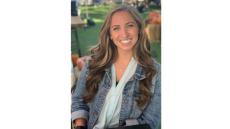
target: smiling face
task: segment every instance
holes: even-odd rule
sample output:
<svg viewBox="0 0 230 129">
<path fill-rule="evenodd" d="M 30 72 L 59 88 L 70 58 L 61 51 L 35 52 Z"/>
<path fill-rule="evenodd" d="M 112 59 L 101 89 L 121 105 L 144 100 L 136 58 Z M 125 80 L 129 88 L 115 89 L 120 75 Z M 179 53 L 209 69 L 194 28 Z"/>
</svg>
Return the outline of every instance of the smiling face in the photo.
<svg viewBox="0 0 230 129">
<path fill-rule="evenodd" d="M 132 52 L 133 47 L 134 47 L 137 42 L 138 38 L 138 26 L 136 22 L 132 17 L 127 11 L 121 11 L 114 13 L 111 20 L 110 31 L 110 37 L 113 42 L 117 47 L 118 53 L 121 52 Z"/>
</svg>

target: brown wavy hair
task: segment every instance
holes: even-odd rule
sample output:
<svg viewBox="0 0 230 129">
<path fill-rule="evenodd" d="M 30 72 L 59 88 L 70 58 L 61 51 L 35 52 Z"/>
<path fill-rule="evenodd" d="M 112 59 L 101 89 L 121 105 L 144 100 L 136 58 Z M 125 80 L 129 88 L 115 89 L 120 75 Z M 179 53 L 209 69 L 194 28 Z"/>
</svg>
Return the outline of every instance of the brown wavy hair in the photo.
<svg viewBox="0 0 230 129">
<path fill-rule="evenodd" d="M 147 39 L 147 36 L 144 29 L 144 24 L 141 18 L 141 17 L 135 8 L 130 6 L 121 6 L 113 10 L 107 15 L 103 24 L 100 30 L 100 36 L 98 44 L 91 49 L 91 59 L 89 62 L 89 71 L 86 82 L 86 91 L 84 95 L 84 101 L 87 103 L 93 100 L 94 97 L 98 90 L 98 88 L 99 84 L 103 77 L 105 73 L 105 69 L 109 67 L 111 67 L 112 63 L 114 63 L 117 58 L 118 53 L 117 52 L 117 48 L 114 44 L 112 40 L 110 38 L 110 26 L 112 17 L 114 13 L 121 11 L 125 11 L 129 13 L 136 22 L 138 26 L 139 30 L 138 38 L 137 42 L 134 47 L 133 51 L 134 55 L 133 56 L 137 62 L 143 69 L 145 73 L 146 78 L 145 78 L 139 82 L 140 86 L 139 91 L 140 94 L 136 100 L 137 103 L 139 107 L 141 107 L 145 105 L 149 101 L 151 96 L 150 89 L 152 85 L 151 83 L 152 79 L 156 72 L 153 65 L 153 61 L 151 57 L 150 50 L 150 44 Z"/>
</svg>

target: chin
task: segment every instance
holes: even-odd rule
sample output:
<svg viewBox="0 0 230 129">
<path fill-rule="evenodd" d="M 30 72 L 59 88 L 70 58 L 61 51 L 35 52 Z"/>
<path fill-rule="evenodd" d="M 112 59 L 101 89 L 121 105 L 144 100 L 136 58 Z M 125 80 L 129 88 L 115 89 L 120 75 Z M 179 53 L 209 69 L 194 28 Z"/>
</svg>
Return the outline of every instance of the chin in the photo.
<svg viewBox="0 0 230 129">
<path fill-rule="evenodd" d="M 132 51 L 133 47 L 130 47 L 126 48 L 128 47 L 124 48 L 125 47 L 121 48 L 122 47 L 118 48 L 122 51 Z"/>
</svg>

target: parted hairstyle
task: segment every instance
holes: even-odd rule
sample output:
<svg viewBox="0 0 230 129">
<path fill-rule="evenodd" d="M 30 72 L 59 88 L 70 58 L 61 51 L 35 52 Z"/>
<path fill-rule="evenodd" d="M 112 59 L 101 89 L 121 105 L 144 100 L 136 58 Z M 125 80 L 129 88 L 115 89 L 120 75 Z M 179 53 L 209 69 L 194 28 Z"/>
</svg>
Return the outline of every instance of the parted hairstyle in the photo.
<svg viewBox="0 0 230 129">
<path fill-rule="evenodd" d="M 110 38 L 110 27 L 112 16 L 117 12 L 124 11 L 128 12 L 131 16 L 136 22 L 138 26 L 138 39 L 133 49 L 133 56 L 136 61 L 137 61 L 138 65 L 142 66 L 143 69 L 145 73 L 146 78 L 142 80 L 140 80 L 139 95 L 136 101 L 139 107 L 142 107 L 150 101 L 151 94 L 151 90 L 150 89 L 152 84 L 151 84 L 153 76 L 157 73 L 153 65 L 153 61 L 151 57 L 150 50 L 150 44 L 147 39 L 147 36 L 144 29 L 144 24 L 141 18 L 141 17 L 135 8 L 130 6 L 121 6 L 117 8 L 116 8 L 109 13 L 106 17 L 104 22 L 100 30 L 99 40 L 98 44 L 91 49 L 91 59 L 89 62 L 88 70 L 89 69 L 88 75 L 86 81 L 86 90 L 83 98 L 86 103 L 92 101 L 98 90 L 99 84 L 103 77 L 105 73 L 105 69 L 111 67 L 111 66 L 116 60 L 118 55 L 117 51 L 117 47 L 115 46 L 113 42 Z"/>
</svg>

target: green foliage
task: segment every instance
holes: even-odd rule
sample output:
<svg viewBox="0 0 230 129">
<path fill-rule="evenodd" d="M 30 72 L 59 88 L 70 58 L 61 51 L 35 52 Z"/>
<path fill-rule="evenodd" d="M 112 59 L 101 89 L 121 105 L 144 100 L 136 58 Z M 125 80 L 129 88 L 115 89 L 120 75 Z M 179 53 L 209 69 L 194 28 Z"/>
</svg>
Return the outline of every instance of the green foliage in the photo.
<svg viewBox="0 0 230 129">
<path fill-rule="evenodd" d="M 159 42 L 154 42 L 156 43 L 151 43 L 151 53 L 152 57 L 156 59 L 160 64 L 161 62 L 161 43 Z"/>
</svg>

